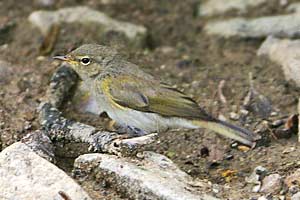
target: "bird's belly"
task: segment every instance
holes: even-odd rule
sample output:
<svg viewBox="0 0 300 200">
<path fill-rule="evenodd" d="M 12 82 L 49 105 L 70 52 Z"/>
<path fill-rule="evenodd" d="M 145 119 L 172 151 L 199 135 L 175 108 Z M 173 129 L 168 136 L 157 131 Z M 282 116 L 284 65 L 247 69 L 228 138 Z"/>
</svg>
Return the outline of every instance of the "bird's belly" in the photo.
<svg viewBox="0 0 300 200">
<path fill-rule="evenodd" d="M 164 117 L 156 113 L 150 113 L 138 111 L 130 109 L 123 110 L 119 109 L 112 109 L 107 111 L 108 115 L 114 120 L 120 124 L 122 125 L 126 125 L 135 127 L 140 129 L 148 133 L 155 132 L 160 132 L 168 130 L 166 129 L 179 128 L 188 128 L 192 129 L 199 128 L 198 126 L 193 125 L 191 121 L 184 119 L 173 117 Z"/>
</svg>

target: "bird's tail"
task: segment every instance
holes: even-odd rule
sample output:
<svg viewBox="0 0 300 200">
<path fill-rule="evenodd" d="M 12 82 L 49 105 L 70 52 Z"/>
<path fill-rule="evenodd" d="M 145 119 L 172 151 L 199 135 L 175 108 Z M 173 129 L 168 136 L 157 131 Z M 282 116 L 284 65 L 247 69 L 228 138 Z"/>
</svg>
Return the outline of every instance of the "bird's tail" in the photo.
<svg viewBox="0 0 300 200">
<path fill-rule="evenodd" d="M 213 131 L 218 133 L 226 137 L 233 139 L 242 143 L 249 146 L 254 147 L 256 143 L 255 142 L 256 138 L 254 137 L 253 133 L 245 129 L 234 125 L 224 121 L 219 120 L 205 121 L 197 120 L 193 120 L 193 124 L 202 128 L 206 128 Z"/>
</svg>

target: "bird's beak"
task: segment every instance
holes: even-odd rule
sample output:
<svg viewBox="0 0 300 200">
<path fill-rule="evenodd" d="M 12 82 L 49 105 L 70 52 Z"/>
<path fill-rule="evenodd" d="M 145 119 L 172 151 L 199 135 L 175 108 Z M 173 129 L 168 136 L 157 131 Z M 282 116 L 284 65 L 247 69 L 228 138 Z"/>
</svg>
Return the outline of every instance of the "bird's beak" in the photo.
<svg viewBox="0 0 300 200">
<path fill-rule="evenodd" d="M 58 59 L 64 61 L 70 61 L 71 60 L 70 57 L 66 56 L 54 56 L 53 59 Z"/>
</svg>

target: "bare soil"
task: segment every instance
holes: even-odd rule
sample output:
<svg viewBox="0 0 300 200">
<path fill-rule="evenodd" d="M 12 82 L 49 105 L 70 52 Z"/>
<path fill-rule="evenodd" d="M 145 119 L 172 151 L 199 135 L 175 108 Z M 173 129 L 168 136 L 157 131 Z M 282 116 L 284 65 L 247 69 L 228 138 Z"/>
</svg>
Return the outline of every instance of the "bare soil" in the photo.
<svg viewBox="0 0 300 200">
<path fill-rule="evenodd" d="M 78 5 L 87 5 L 104 12 L 116 19 L 143 25 L 148 28 L 150 35 L 143 47 L 128 45 L 113 35 L 101 37 L 91 31 L 91 27 L 83 28 L 79 25 L 67 25 L 61 28 L 53 50 L 47 56 L 41 56 L 39 51 L 43 38 L 39 31 L 30 25 L 27 18 L 31 12 L 42 8 L 37 1 L 26 0 L 22 1 L 12 0 L 1 0 L 0 5 L 0 27 L 10 23 L 14 25 L 4 34 L 0 35 L 0 60 L 12 63 L 6 75 L 0 83 L 0 150 L 20 139 L 27 133 L 40 127 L 36 110 L 44 95 L 50 78 L 59 63 L 50 59 L 54 55 L 64 53 L 83 43 L 96 43 L 114 46 L 127 56 L 129 60 L 144 67 L 148 71 L 162 80 L 178 87 L 191 96 L 211 113 L 215 116 L 224 115 L 229 121 L 230 111 L 239 113 L 243 100 L 249 89 L 249 72 L 253 74 L 255 88 L 272 102 L 272 109 L 278 114 L 267 119 L 262 119 L 250 112 L 250 119 L 245 123 L 238 121 L 231 121 L 236 124 L 247 125 L 249 129 L 254 130 L 261 125 L 263 120 L 272 121 L 297 113 L 297 105 L 299 89 L 291 82 L 287 82 L 280 67 L 264 58 L 257 57 L 256 52 L 263 40 L 245 39 L 224 39 L 214 36 L 207 36 L 202 29 L 204 24 L 212 20 L 229 18 L 238 15 L 234 12 L 214 18 L 199 18 L 196 14 L 196 8 L 200 1 L 196 0 L 151 1 L 143 0 L 112 0 L 105 4 L 106 1 L 57 0 L 55 4 L 45 9 L 53 10 L 67 6 Z M 298 156 L 300 152 L 296 134 L 288 139 L 282 139 L 276 140 L 268 130 L 263 132 L 270 141 L 251 151 L 246 152 L 230 147 L 230 141 L 205 130 L 188 131 L 184 130 L 175 130 L 161 134 L 158 142 L 146 148 L 168 156 L 186 172 L 196 178 L 209 180 L 214 184 L 219 184 L 223 188 L 216 196 L 233 199 L 247 199 L 260 195 L 251 192 L 252 186 L 245 183 L 245 177 L 249 176 L 255 167 L 260 165 L 265 167 L 272 173 L 278 173 L 285 177 L 299 167 Z M 284 7 L 280 6 L 278 1 L 272 0 L 244 15 L 249 18 L 268 15 L 285 14 Z M 95 199 L 112 199 L 120 197 L 102 189 L 97 193 L 94 186 L 84 185 Z M 223 91 L 228 103 L 223 105 L 218 96 L 218 86 L 222 80 L 226 80 Z M 70 162 L 64 158 L 60 158 L 59 165 L 66 170 L 70 169 Z M 221 173 L 227 170 L 236 170 L 235 175 L 230 178 L 223 177 Z M 73 117 L 81 121 L 89 123 L 95 123 L 95 119 L 91 121 L 79 116 Z M 286 153 L 282 152 L 292 147 L 296 148 L 292 152 Z M 205 147 L 209 152 L 209 156 L 205 156 Z"/>
</svg>

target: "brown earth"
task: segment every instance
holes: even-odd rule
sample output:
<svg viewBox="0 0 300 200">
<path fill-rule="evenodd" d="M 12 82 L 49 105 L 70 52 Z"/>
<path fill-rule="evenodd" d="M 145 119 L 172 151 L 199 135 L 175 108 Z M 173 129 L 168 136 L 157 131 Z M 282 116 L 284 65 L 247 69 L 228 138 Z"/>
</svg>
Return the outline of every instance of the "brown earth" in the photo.
<svg viewBox="0 0 300 200">
<path fill-rule="evenodd" d="M 234 12 L 218 17 L 206 19 L 197 17 L 195 9 L 200 1 L 194 0 L 181 1 L 111 0 L 107 5 L 95 0 L 83 1 L 57 0 L 55 4 L 47 9 L 51 10 L 72 5 L 87 5 L 106 13 L 114 18 L 146 26 L 150 32 L 150 36 L 143 48 L 127 45 L 115 36 L 108 35 L 102 38 L 92 32 L 92 27 L 84 28 L 75 24 L 62 27 L 53 50 L 49 55 L 41 56 L 39 51 L 43 38 L 37 29 L 33 28 L 27 20 L 28 14 L 42 7 L 36 1 L 26 0 L 22 1 L 12 0 L 5 0 L 0 2 L 0 27 L 12 23 L 5 33 L 0 36 L 0 60 L 7 61 L 13 63 L 0 82 L 0 150 L 18 140 L 27 133 L 40 127 L 38 123 L 36 109 L 43 97 L 51 76 L 58 64 L 50 58 L 54 55 L 63 53 L 83 43 L 99 43 L 113 46 L 119 49 L 132 61 L 142 66 L 147 70 L 164 81 L 177 86 L 190 95 L 205 108 L 215 116 L 222 115 L 229 119 L 229 112 L 239 112 L 245 96 L 249 88 L 249 72 L 253 74 L 255 88 L 272 101 L 273 109 L 278 114 L 265 120 L 272 121 L 283 118 L 297 112 L 297 103 L 299 88 L 295 87 L 293 83 L 285 81 L 280 67 L 264 58 L 257 57 L 256 52 L 263 40 L 245 39 L 225 39 L 206 35 L 202 30 L 204 24 L 210 20 L 227 18 L 238 15 Z M 276 172 L 284 176 L 294 171 L 300 164 L 297 159 L 300 152 L 296 135 L 288 139 L 275 140 L 269 130 L 264 132 L 271 141 L 251 151 L 245 152 L 230 147 L 230 142 L 210 132 L 201 130 L 192 131 L 181 130 L 167 132 L 160 135 L 159 141 L 147 148 L 168 156 L 185 171 L 194 177 L 201 179 L 205 178 L 215 184 L 226 186 L 217 196 L 225 198 L 238 199 L 246 199 L 259 195 L 251 192 L 251 186 L 246 184 L 244 179 L 252 172 L 255 167 L 261 165 L 265 167 L 271 172 Z M 243 16 L 252 17 L 285 13 L 284 8 L 279 5 L 277 1 L 273 0 Z M 249 129 L 254 130 L 256 126 L 262 122 L 261 118 L 250 113 L 250 117 L 247 122 Z M 226 105 L 221 102 L 217 94 L 217 88 L 222 80 L 225 80 L 224 94 L 227 100 Z M 226 170 L 236 170 L 236 175 L 229 180 L 221 175 Z M 65 158 L 60 158 L 59 166 L 68 170 L 70 162 Z M 102 189 L 101 196 L 107 199 L 120 198 Z M 100 198 L 91 186 L 86 186 L 94 198 Z M 203 157 L 203 146 L 208 148 L 210 156 Z M 294 151 L 287 153 L 282 152 L 291 147 L 295 147 Z M 76 116 L 80 121 L 90 122 L 86 119 Z M 222 158 L 233 155 L 232 159 L 227 160 Z M 216 165 L 212 160 L 219 160 Z"/>
</svg>

